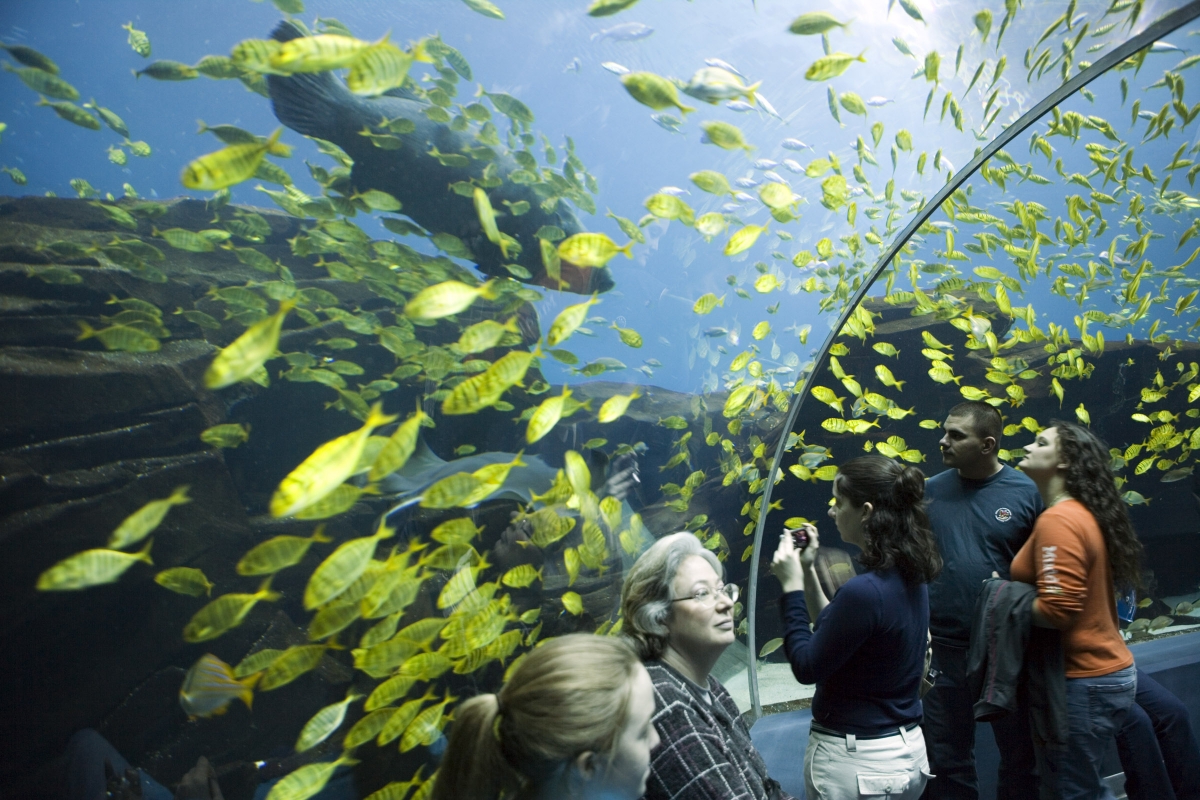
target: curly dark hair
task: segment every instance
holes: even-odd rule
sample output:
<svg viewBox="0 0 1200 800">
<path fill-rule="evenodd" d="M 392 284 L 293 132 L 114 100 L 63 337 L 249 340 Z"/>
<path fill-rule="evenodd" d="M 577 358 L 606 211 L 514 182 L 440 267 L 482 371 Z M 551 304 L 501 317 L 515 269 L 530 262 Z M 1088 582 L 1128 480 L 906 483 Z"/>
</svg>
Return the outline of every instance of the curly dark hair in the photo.
<svg viewBox="0 0 1200 800">
<path fill-rule="evenodd" d="M 835 480 L 839 495 L 856 507 L 870 501 L 874 510 L 864 523 L 864 546 L 860 561 L 868 570 L 896 569 L 908 584 L 933 582 L 943 565 L 924 505 L 925 476 L 921 470 L 878 455 L 868 455 L 851 460 L 840 466 Z"/>
<path fill-rule="evenodd" d="M 1052 419 L 1050 426 L 1056 428 L 1059 457 L 1066 464 L 1065 487 L 1070 496 L 1084 505 L 1096 520 L 1104 538 L 1114 587 L 1118 592 L 1141 588 L 1141 557 L 1143 549 L 1129 517 L 1126 503 L 1122 500 L 1112 475 L 1110 454 L 1106 445 L 1088 429 L 1075 423 Z"/>
</svg>

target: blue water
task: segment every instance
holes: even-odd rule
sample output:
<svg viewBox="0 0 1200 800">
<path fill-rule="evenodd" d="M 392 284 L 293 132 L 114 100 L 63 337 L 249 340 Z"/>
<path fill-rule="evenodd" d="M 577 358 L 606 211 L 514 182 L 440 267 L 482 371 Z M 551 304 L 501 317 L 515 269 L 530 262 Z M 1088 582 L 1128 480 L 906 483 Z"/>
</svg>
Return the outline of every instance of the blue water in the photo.
<svg viewBox="0 0 1200 800">
<path fill-rule="evenodd" d="M 895 185 L 931 196 L 946 178 L 931 166 L 937 149 L 957 170 L 984 142 L 937 119 L 940 97 L 922 122 L 927 81 L 909 77 L 921 62 L 900 53 L 890 39 L 901 36 L 918 58 L 931 49 L 942 53 L 942 83 L 961 93 L 980 58 L 992 58 L 1001 15 L 997 13 L 988 46 L 981 48 L 971 20 L 975 4 L 925 3 L 926 26 L 894 8 L 885 16 L 882 3 L 837 3 L 838 18 L 856 18 L 848 29 L 830 32 L 832 47 L 867 57 L 830 83 L 839 91 L 894 100 L 860 118 L 841 109 L 842 127 L 829 116 L 825 83 L 806 81 L 802 73 L 821 52 L 820 36 L 794 37 L 785 28 L 797 9 L 775 2 L 644 2 L 617 16 L 595 20 L 581 13 L 586 4 L 522 0 L 503 4 L 507 20 L 491 20 L 452 0 L 433 2 L 310 2 L 300 18 L 338 17 L 363 39 L 375 39 L 388 32 L 400 44 L 437 31 L 470 60 L 477 84 L 520 97 L 536 114 L 535 128 L 559 146 L 571 135 L 580 157 L 599 181 L 598 215 L 582 223 L 625 241 L 605 210 L 636 220 L 643 215 L 642 200 L 663 186 L 680 186 L 699 215 L 726 202 L 700 192 L 686 178 L 702 168 L 764 180 L 753 160 L 794 158 L 805 165 L 815 156 L 835 152 L 848 175 L 860 134 L 870 144 L 869 125 L 882 120 L 886 133 L 874 153 L 880 167 L 865 167 L 877 193 L 893 174 L 887 147 L 901 126 L 913 134 L 914 152 L 901 154 Z M 12 2 L 0 14 L 0 38 L 41 49 L 59 62 L 64 78 L 126 119 L 133 139 L 147 141 L 155 153 L 121 167 L 107 162 L 105 148 L 120 141 L 110 130 L 90 132 L 60 120 L 12 75 L 0 75 L 0 109 L 9 127 L 0 146 L 0 162 L 23 169 L 30 182 L 21 192 L 72 194 L 67 182 L 77 177 L 119 197 L 126 181 L 144 196 L 168 197 L 186 194 L 177 177 L 184 164 L 220 144 L 211 136 L 197 136 L 195 120 L 234 124 L 264 134 L 278 126 L 267 101 L 233 81 L 158 82 L 130 74 L 149 63 L 130 50 L 122 24 L 131 21 L 152 38 L 153 58 L 193 63 L 206 54 L 225 54 L 242 38 L 265 37 L 281 15 L 268 1 L 195 4 Z M 630 367 L 607 377 L 690 391 L 716 388 L 720 369 L 750 341 L 749 329 L 769 317 L 774 333 L 760 346 L 805 360 L 828 332 L 830 315 L 817 313 L 817 297 L 801 292 L 793 266 L 771 256 L 773 237 L 763 236 L 751 250 L 731 260 L 720 253 L 726 234 L 710 244 L 678 223 L 655 222 L 645 230 L 650 244 L 636 247 L 634 262 L 619 256 L 611 263 L 618 285 L 592 313 L 641 332 L 647 344 L 637 351 L 624 347 L 604 324 L 594 325 L 595 339 L 576 336 L 570 346 L 584 360 L 614 355 Z M 712 57 L 725 59 L 754 81 L 787 123 L 759 112 L 741 113 L 683 98 L 697 108 L 677 135 L 660 129 L 601 64 L 608 61 L 685 79 Z M 1022 51 L 1053 16 L 1049 7 L 1025 8 L 1004 36 L 1009 68 L 999 83 L 1004 110 L 985 138 L 1054 87 L 1056 71 L 1027 85 L 1020 62 Z M 804 199 L 801 220 L 781 227 L 794 237 L 777 248 L 787 258 L 821 238 L 848 234 L 844 216 L 821 208 L 819 182 L 775 167 Z M 701 144 L 698 120 L 719 119 L 739 125 L 755 148 L 751 156 Z M 329 163 L 300 137 L 287 131 L 283 140 L 297 147 L 293 160 L 281 161 L 302 191 L 320 193 L 301 162 Z M 738 343 L 715 341 L 728 351 L 716 370 L 696 355 L 698 330 L 721 326 L 740 334 Z M 762 296 L 752 290 L 756 261 L 791 279 L 789 289 Z M 654 34 L 636 41 L 592 40 L 596 33 L 628 21 L 650 25 Z M 968 125 L 979 128 L 988 68 L 963 105 Z M 728 295 L 724 307 L 703 318 L 691 314 L 692 301 L 709 291 Z M 545 326 L 575 295 L 549 292 L 538 308 Z M 250 181 L 234 189 L 234 202 L 271 206 Z M 762 224 L 766 212 L 756 201 L 737 214 L 742 221 Z M 778 146 L 787 137 L 799 138 L 815 149 L 797 153 Z M 1111 92 L 1097 100 L 1100 115 L 1118 117 Z M 814 328 L 807 346 L 784 328 L 807 324 Z M 1149 57 L 1147 74 L 1179 58 L 1170 53 Z M 651 378 L 633 372 L 646 358 L 663 362 Z M 1137 29 L 1173 5 L 1150 3 Z M 725 277 L 735 275 L 753 299 L 736 298 Z M 1103 37 L 1084 42 L 1119 42 L 1127 33 L 1122 25 Z M 915 174 L 916 155 L 924 150 L 930 158 L 923 177 Z M 1079 12 L 1099 19 L 1104 4 L 1079 4 Z M 962 66 L 953 78 L 955 48 L 966 42 Z M 564 369 L 549 363 L 551 378 L 569 379 Z M 463 81 L 458 100 L 465 100 L 472 85 Z M 772 317 L 763 310 L 778 301 L 781 307 Z"/>
</svg>

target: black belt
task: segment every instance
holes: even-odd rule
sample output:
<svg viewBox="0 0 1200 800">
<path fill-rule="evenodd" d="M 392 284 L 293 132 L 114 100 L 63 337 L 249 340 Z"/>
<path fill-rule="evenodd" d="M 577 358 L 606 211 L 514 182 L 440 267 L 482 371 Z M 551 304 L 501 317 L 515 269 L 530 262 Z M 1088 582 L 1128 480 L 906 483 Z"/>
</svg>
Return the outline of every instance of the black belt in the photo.
<svg viewBox="0 0 1200 800">
<path fill-rule="evenodd" d="M 920 726 L 920 722 L 918 721 L 906 726 L 900 726 L 881 733 L 869 734 L 853 734 L 857 740 L 870 740 L 886 738 L 893 736 L 899 735 L 901 731 L 906 732 L 910 732 L 916 729 Z M 845 738 L 847 734 L 825 727 L 814 721 L 811 724 L 811 730 L 815 732 L 834 737 Z"/>
</svg>

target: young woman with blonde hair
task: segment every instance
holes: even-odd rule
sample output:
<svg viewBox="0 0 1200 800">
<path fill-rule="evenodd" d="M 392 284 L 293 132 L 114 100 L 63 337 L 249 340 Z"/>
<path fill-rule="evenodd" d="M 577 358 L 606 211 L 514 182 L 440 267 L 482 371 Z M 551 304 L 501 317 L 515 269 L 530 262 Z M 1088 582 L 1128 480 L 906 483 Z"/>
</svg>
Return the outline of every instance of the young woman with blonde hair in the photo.
<svg viewBox="0 0 1200 800">
<path fill-rule="evenodd" d="M 642 795 L 649 770 L 650 752 L 660 741 L 651 720 L 655 707 L 650 677 L 631 647 L 619 638 L 574 634 L 551 639 L 530 652 L 497 694 L 480 695 L 458 705 L 447 750 L 440 765 L 433 793 L 434 800 L 547 800 L 564 798 L 634 800 Z"/>
</svg>

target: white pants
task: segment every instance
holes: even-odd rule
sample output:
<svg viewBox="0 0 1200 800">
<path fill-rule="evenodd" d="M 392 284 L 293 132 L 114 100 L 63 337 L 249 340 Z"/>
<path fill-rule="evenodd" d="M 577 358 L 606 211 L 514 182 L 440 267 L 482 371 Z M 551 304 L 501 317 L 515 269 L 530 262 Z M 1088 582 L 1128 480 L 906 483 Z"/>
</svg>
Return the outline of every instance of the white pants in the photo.
<svg viewBox="0 0 1200 800">
<path fill-rule="evenodd" d="M 857 740 L 850 736 L 843 737 L 810 731 L 804 766 L 807 800 L 855 800 L 878 797 L 894 800 L 915 800 L 920 797 L 930 776 L 925 744 L 921 727 L 884 738 Z"/>
</svg>

